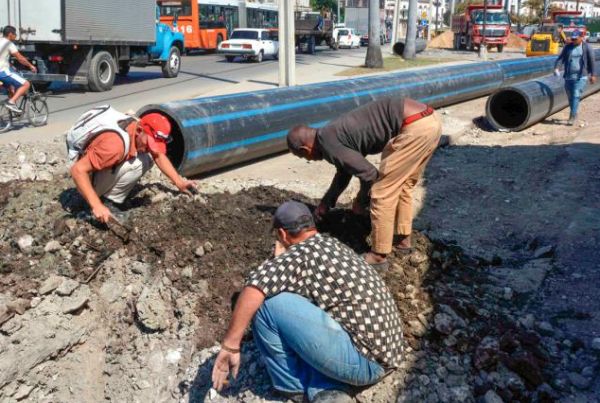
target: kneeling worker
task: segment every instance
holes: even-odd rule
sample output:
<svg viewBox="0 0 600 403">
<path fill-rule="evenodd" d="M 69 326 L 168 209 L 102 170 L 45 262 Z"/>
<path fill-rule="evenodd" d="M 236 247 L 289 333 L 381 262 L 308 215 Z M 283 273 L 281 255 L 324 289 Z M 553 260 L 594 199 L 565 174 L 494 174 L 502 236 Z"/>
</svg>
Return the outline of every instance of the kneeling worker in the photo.
<svg viewBox="0 0 600 403">
<path fill-rule="evenodd" d="M 235 307 L 228 330 L 223 341 L 212 372 L 213 387 L 219 391 L 225 384 L 230 372 L 236 377 L 240 364 L 240 344 L 246 327 L 253 321 L 253 334 L 255 342 L 263 358 L 275 389 L 292 400 L 302 402 L 305 395 L 312 402 L 334 402 L 341 403 L 353 401 L 348 393 L 353 386 L 362 386 L 376 383 L 386 374 L 387 370 L 398 366 L 402 356 L 403 338 L 399 313 L 391 294 L 377 272 L 350 248 L 333 238 L 317 232 L 312 214 L 306 205 L 291 200 L 281 205 L 275 212 L 273 226 L 277 233 L 274 256 L 251 273 Z"/>
<path fill-rule="evenodd" d="M 151 168 L 154 162 L 179 190 L 189 194 L 194 184 L 179 175 L 166 155 L 166 145 L 170 140 L 171 124 L 166 117 L 158 113 L 149 113 L 138 119 L 118 112 L 108 106 L 102 106 L 83 115 L 67 135 L 67 143 L 70 159 L 74 162 L 70 171 L 77 188 L 88 203 L 95 218 L 104 224 L 112 217 L 119 214 L 122 208 L 122 204 L 141 177 Z"/>
<path fill-rule="evenodd" d="M 309 160 L 326 160 L 336 166 L 337 172 L 328 190 L 322 199 L 315 213 L 317 219 L 335 206 L 338 198 L 348 185 L 353 174 L 360 179 L 360 190 L 353 203 L 353 212 L 364 213 L 369 205 L 372 226 L 371 241 L 371 251 L 365 255 L 365 259 L 376 268 L 383 269 L 389 265 L 386 257 L 392 250 L 394 233 L 399 235 L 398 248 L 404 252 L 410 251 L 413 214 L 412 201 L 412 192 L 437 146 L 441 135 L 441 118 L 431 107 L 408 98 L 385 98 L 356 109 L 333 121 L 323 128 L 317 129 L 302 125 L 292 129 L 287 136 L 288 149 L 296 156 Z M 379 171 L 366 159 L 365 155 L 382 153 Z"/>
</svg>

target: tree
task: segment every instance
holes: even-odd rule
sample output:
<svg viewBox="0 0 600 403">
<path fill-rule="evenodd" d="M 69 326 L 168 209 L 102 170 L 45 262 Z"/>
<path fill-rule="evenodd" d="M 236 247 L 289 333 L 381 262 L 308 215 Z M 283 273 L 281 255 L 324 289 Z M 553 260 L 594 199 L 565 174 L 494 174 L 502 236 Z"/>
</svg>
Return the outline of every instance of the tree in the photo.
<svg viewBox="0 0 600 403">
<path fill-rule="evenodd" d="M 365 65 L 369 68 L 383 68 L 383 60 L 380 43 L 380 34 L 381 30 L 380 25 L 380 0 L 369 0 L 369 42 L 366 55 Z"/>
<path fill-rule="evenodd" d="M 407 22 L 407 33 L 405 42 L 405 46 L 402 57 L 409 60 L 415 59 L 416 55 L 416 47 L 417 25 L 417 14 L 418 0 L 409 0 L 409 4 Z"/>
<path fill-rule="evenodd" d="M 528 8 L 530 16 L 534 17 L 532 16 L 540 17 L 543 15 L 544 7 L 544 0 L 528 0 L 524 2 L 524 6 Z"/>
</svg>

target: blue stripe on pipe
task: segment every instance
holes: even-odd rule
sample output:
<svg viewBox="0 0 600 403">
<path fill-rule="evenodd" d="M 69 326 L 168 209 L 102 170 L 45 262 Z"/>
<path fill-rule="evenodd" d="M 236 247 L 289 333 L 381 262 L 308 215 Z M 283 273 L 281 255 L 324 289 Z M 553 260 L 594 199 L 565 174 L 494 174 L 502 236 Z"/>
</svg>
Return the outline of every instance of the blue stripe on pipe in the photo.
<svg viewBox="0 0 600 403">
<path fill-rule="evenodd" d="M 182 122 L 183 127 L 191 127 L 210 123 L 212 124 L 224 121 L 283 111 L 293 109 L 297 109 L 301 107 L 312 106 L 356 97 L 393 91 L 417 86 L 421 86 L 427 83 L 438 81 L 440 79 L 431 79 L 413 83 L 405 83 L 390 87 L 368 90 L 307 100 L 299 101 L 291 103 L 250 110 L 233 112 L 215 116 L 211 116 L 184 120 Z M 444 80 L 449 80 L 455 78 L 465 78 L 470 76 L 485 75 L 489 74 L 489 70 L 485 72 L 474 72 L 445 77 Z"/>
<path fill-rule="evenodd" d="M 229 99 L 246 96 L 246 93 L 238 93 L 236 94 L 223 95 L 212 97 L 200 97 L 190 100 L 169 102 L 165 105 L 174 106 L 184 104 L 201 104 L 213 102 L 217 100 Z M 500 67 L 507 65 L 520 64 L 528 63 L 529 64 L 533 63 L 533 60 L 524 58 L 523 59 L 496 61 L 498 62 L 490 62 L 496 64 Z M 335 85 L 339 85 L 340 83 L 349 80 L 338 80 L 333 82 L 321 83 L 315 83 L 303 85 L 303 87 L 312 86 L 325 87 Z M 387 73 L 389 77 L 395 77 L 409 74 L 413 71 L 401 71 L 403 72 L 391 73 Z M 263 94 L 277 91 L 280 89 L 266 89 L 254 92 L 254 94 Z M 539 57 L 534 61 L 542 63 L 547 59 L 556 59 L 553 57 Z M 432 70 L 439 70 L 457 67 L 457 65 L 446 67 L 433 67 Z M 469 66 L 474 67 L 485 65 L 489 62 L 482 62 L 484 63 L 475 63 Z M 368 78 L 358 78 L 351 81 L 364 80 Z M 460 67 L 464 67 L 466 65 L 459 65 Z M 373 76 L 377 78 L 382 76 Z"/>
<path fill-rule="evenodd" d="M 187 159 L 194 159 L 202 156 L 226 151 L 235 148 L 247 146 L 261 142 L 267 141 L 287 135 L 288 130 L 283 130 L 238 141 L 213 146 L 191 151 L 187 153 Z M 330 121 L 320 121 L 322 122 L 312 123 L 310 125 L 317 128 L 325 126 Z"/>
<path fill-rule="evenodd" d="M 237 141 L 221 144 L 214 146 L 190 151 L 186 154 L 188 159 L 194 159 L 203 156 L 213 154 L 230 150 L 235 148 L 248 146 L 254 144 L 271 140 L 287 135 L 288 130 L 283 130 Z M 418 99 L 421 101 L 427 102 L 433 99 L 443 97 L 450 95 L 456 95 L 465 92 L 471 91 L 475 89 L 483 89 L 495 85 L 494 83 L 489 83 L 472 87 L 471 88 L 452 91 L 448 93 Z M 310 123 L 310 126 L 318 128 L 326 125 L 330 121 L 323 121 L 315 123 Z"/>
<path fill-rule="evenodd" d="M 440 80 L 438 79 L 431 79 L 413 83 L 405 83 L 390 87 L 377 89 L 366 90 L 354 93 L 330 96 L 322 98 L 301 101 L 264 108 L 242 111 L 233 112 L 220 115 L 183 120 L 182 123 L 183 127 L 188 127 L 218 123 L 224 121 L 237 119 L 259 115 L 317 105 L 325 103 L 338 101 L 359 96 L 383 93 L 422 85 Z M 484 72 L 474 72 L 448 76 L 443 79 L 447 80 L 457 78 L 463 78 L 485 74 L 490 74 L 489 70 Z M 508 78 L 518 75 L 545 70 L 544 68 L 535 67 L 537 68 L 522 69 L 507 75 Z M 461 90 L 457 93 L 465 92 Z"/>
</svg>

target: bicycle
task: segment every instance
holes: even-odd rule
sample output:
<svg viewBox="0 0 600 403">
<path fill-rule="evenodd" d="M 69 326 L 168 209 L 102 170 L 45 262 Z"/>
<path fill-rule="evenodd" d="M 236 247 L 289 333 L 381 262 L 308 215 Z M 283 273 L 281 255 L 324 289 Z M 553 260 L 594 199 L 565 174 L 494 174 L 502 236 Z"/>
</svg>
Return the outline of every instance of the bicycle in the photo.
<svg viewBox="0 0 600 403">
<path fill-rule="evenodd" d="M 0 104 L 0 133 L 6 132 L 12 128 L 14 122 L 26 117 L 29 122 L 32 126 L 37 127 L 45 125 L 47 122 L 49 114 L 49 109 L 46 100 L 46 96 L 42 93 L 36 91 L 33 83 L 32 82 L 29 90 L 20 100 L 18 105 L 22 112 L 18 113 L 12 111 L 6 107 L 6 101 Z"/>
</svg>

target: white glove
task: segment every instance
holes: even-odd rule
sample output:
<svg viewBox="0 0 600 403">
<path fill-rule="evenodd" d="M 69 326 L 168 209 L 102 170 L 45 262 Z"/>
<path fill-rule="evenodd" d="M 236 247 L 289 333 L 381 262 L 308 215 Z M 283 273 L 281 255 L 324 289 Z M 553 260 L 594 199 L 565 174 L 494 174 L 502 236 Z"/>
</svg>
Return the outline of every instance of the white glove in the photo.
<svg viewBox="0 0 600 403">
<path fill-rule="evenodd" d="M 560 71 L 557 69 L 554 70 L 554 74 L 556 77 L 560 77 Z"/>
</svg>

